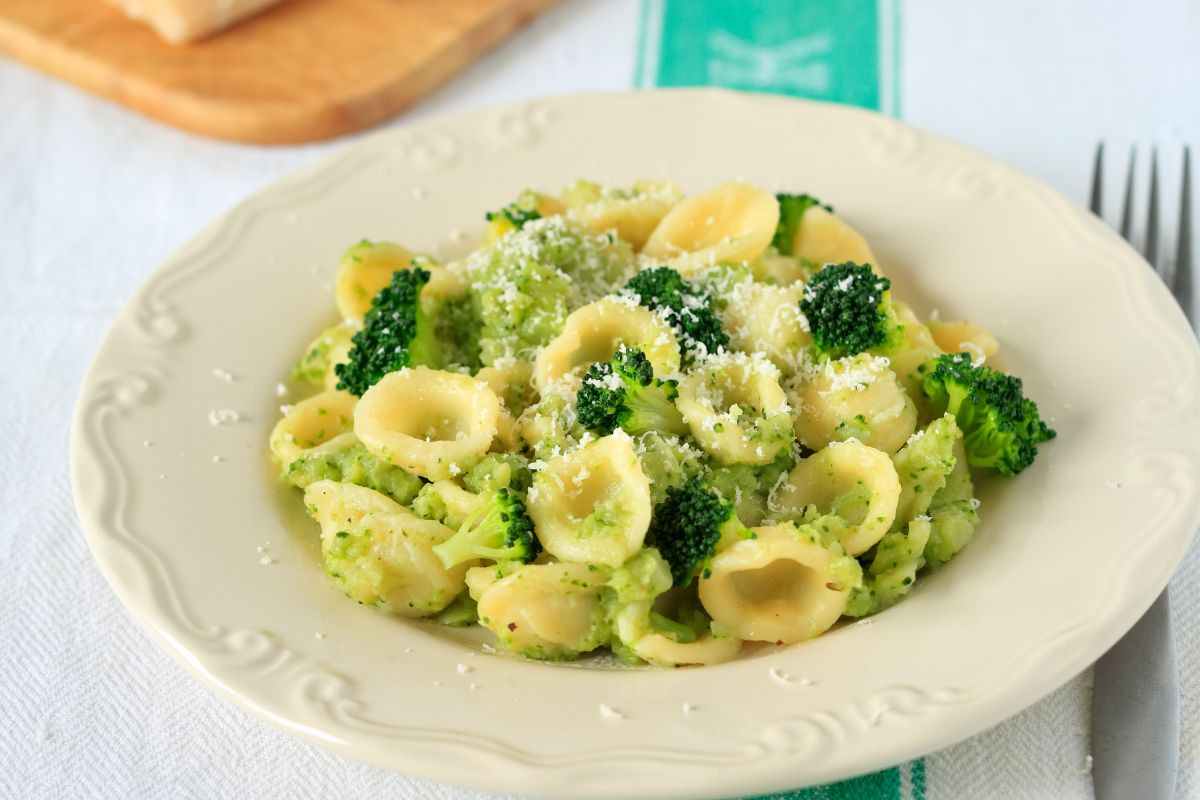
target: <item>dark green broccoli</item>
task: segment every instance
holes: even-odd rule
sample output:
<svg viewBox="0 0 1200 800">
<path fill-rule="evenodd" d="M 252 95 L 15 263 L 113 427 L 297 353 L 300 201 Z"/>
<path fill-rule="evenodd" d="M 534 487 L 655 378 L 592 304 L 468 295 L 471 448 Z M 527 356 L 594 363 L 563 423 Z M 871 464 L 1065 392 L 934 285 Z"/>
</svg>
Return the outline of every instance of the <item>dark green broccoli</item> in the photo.
<svg viewBox="0 0 1200 800">
<path fill-rule="evenodd" d="M 487 497 L 479 510 L 466 519 L 455 535 L 434 547 L 433 551 L 447 569 L 473 559 L 485 559 L 499 561 L 531 562 L 540 552 L 540 544 L 534 535 L 532 522 L 527 513 L 524 502 L 518 494 L 506 488 L 500 488 Z"/>
<path fill-rule="evenodd" d="M 803 215 L 810 207 L 819 206 L 832 213 L 832 207 L 823 203 L 817 198 L 811 195 L 803 194 L 796 195 L 779 192 L 776 196 L 780 212 L 779 220 L 772 243 L 776 250 L 783 255 L 793 255 L 795 236 L 796 232 L 802 221 Z"/>
<path fill-rule="evenodd" d="M 420 301 L 421 290 L 430 279 L 430 272 L 418 267 L 394 272 L 389 284 L 378 293 L 364 318 L 362 330 L 354 335 L 348 361 L 335 367 L 339 388 L 360 396 L 387 374 L 408 366 L 438 364 L 438 345 L 433 322 L 422 309 Z"/>
<path fill-rule="evenodd" d="M 689 429 L 674 404 L 678 391 L 676 381 L 655 379 L 650 362 L 642 350 L 621 345 L 608 362 L 596 362 L 586 372 L 577 395 L 577 418 L 582 426 L 602 435 L 609 434 L 618 427 L 632 435 L 653 431 L 679 435 L 686 433 Z"/>
<path fill-rule="evenodd" d="M 967 353 L 945 354 L 918 367 L 924 393 L 930 398 L 935 414 L 952 413 L 964 435 L 963 443 L 971 466 L 992 468 L 1004 475 L 1015 475 L 1033 463 L 1037 453 L 1037 445 L 1054 438 L 1057 434 L 1042 421 L 1036 404 L 1023 396 L 1021 379 L 984 366 L 975 366 Z"/>
<path fill-rule="evenodd" d="M 814 346 L 819 353 L 834 358 L 849 356 L 869 350 L 885 354 L 902 342 L 902 327 L 896 318 L 890 295 L 891 280 L 875 273 L 870 266 L 847 262 L 823 266 L 806 284 L 800 306 L 808 321 Z"/>
<path fill-rule="evenodd" d="M 648 539 L 659 551 L 670 566 L 675 586 L 687 586 L 697 574 L 707 578 L 709 562 L 721 546 L 743 538 L 754 538 L 753 532 L 742 524 L 735 513 L 733 503 L 726 501 L 700 478 L 693 478 L 680 487 L 667 490 L 666 499 L 654 509 Z"/>
<path fill-rule="evenodd" d="M 658 267 L 645 270 L 634 276 L 626 285 L 626 291 L 636 295 L 639 304 L 653 311 L 665 311 L 665 316 L 679 335 L 683 351 L 684 366 L 688 365 L 696 358 L 708 353 L 713 353 L 728 346 L 729 338 L 714 310 L 711 295 L 689 283 L 675 270 L 669 267 Z"/>
</svg>

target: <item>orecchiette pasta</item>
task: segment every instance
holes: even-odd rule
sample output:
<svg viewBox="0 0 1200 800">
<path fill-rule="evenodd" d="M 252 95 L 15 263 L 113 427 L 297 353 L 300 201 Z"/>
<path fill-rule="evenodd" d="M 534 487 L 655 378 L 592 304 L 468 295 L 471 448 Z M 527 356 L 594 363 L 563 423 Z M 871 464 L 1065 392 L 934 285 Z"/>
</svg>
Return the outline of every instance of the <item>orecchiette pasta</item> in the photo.
<svg viewBox="0 0 1200 800">
<path fill-rule="evenodd" d="M 586 564 L 559 563 L 523 565 L 503 577 L 498 576 L 496 567 L 478 567 L 470 571 L 467 579 L 473 597 L 477 600 L 480 623 L 491 630 L 508 649 L 538 658 L 569 658 L 595 649 L 608 641 L 609 629 L 602 601 L 602 595 L 606 574 Z"/>
<path fill-rule="evenodd" d="M 738 353 L 710 358 L 679 382 L 676 405 L 695 438 L 705 450 L 723 464 L 766 464 L 771 462 L 781 450 L 789 446 L 791 439 L 791 420 L 786 396 L 779 383 L 779 370 L 762 356 L 752 357 Z"/>
<path fill-rule="evenodd" d="M 793 245 L 793 254 L 798 258 L 818 266 L 831 263 L 851 262 L 871 265 L 880 271 L 878 261 L 864 238 L 841 218 L 819 206 L 813 206 L 806 210 L 797 229 Z"/>
<path fill-rule="evenodd" d="M 834 442 L 822 450 L 798 462 L 773 498 L 778 507 L 786 514 L 801 514 L 808 505 L 814 505 L 822 513 L 835 513 L 850 524 L 840 541 L 847 554 L 857 555 L 869 549 L 889 530 L 895 518 L 901 489 L 898 476 L 891 460 L 887 454 L 852 439 L 844 442 Z"/>
<path fill-rule="evenodd" d="M 851 593 L 855 568 L 837 546 L 827 547 L 812 533 L 787 523 L 754 529 L 757 538 L 739 541 L 718 554 L 712 561 L 710 575 L 699 582 L 699 595 L 706 611 L 734 636 L 745 640 L 791 643 L 815 637 L 831 627 L 843 613 Z"/>
<path fill-rule="evenodd" d="M 675 184 L 665 181 L 636 181 L 630 189 L 606 189 L 587 181 L 577 181 L 563 192 L 568 218 L 578 221 L 586 228 L 597 233 L 614 230 L 620 238 L 628 242 L 637 250 L 641 249 L 662 219 L 682 198 L 682 194 Z"/>
<path fill-rule="evenodd" d="M 447 479 L 463 473 L 487 452 L 496 434 L 500 403 L 494 392 L 485 383 L 464 375 L 417 367 L 388 374 L 363 395 L 354 411 L 354 431 L 369 451 L 378 457 L 431 480 Z"/>
<path fill-rule="evenodd" d="M 347 362 L 352 344 L 351 339 L 359 328 L 351 322 L 344 321 L 323 331 L 307 348 L 303 357 L 293 371 L 293 379 L 323 386 L 327 390 L 335 389 L 339 380 L 335 371 L 336 365 Z"/>
<path fill-rule="evenodd" d="M 285 467 L 306 452 L 352 430 L 356 399 L 348 393 L 339 391 L 326 391 L 301 401 L 290 408 L 274 427 L 268 440 L 271 452 L 278 465 Z"/>
<path fill-rule="evenodd" d="M 643 254 L 655 258 L 666 259 L 685 272 L 722 262 L 752 261 L 760 256 L 770 244 L 779 220 L 779 206 L 772 194 L 747 184 L 734 182 L 724 184 L 704 193 L 685 199 L 673 207 L 654 230 L 643 248 Z"/>
<path fill-rule="evenodd" d="M 892 370 L 912 396 L 923 397 L 920 388 L 920 378 L 915 372 L 920 365 L 942 354 L 928 327 L 922 323 L 910 307 L 902 302 L 894 301 L 897 318 L 902 325 L 903 343 L 899 349 L 889 354 Z"/>
<path fill-rule="evenodd" d="M 552 460 L 535 475 L 529 495 L 529 511 L 537 536 L 548 553 L 562 560 L 619 566 L 642 547 L 651 516 L 651 494 L 649 482 L 642 470 L 631 438 L 618 431 L 567 455 Z"/>
<path fill-rule="evenodd" d="M 400 513 L 405 508 L 385 495 L 369 488 L 330 480 L 312 482 L 304 491 L 305 507 L 311 517 L 319 524 L 323 536 L 333 536 L 339 531 L 354 527 L 366 514 L 381 513 Z"/>
<path fill-rule="evenodd" d="M 807 357 L 806 347 L 811 343 L 807 322 L 799 308 L 799 303 L 803 293 L 803 284 L 780 286 L 746 281 L 735 285 L 721 316 L 723 325 L 730 337 L 731 347 L 748 352 L 762 352 L 786 375 L 792 374 L 803 366 Z"/>
<path fill-rule="evenodd" d="M 930 320 L 928 327 L 934 340 L 940 349 L 948 353 L 967 352 L 975 362 L 982 363 L 992 358 L 999 351 L 999 343 L 993 335 L 981 326 L 965 321 L 950 321 Z"/>
<path fill-rule="evenodd" d="M 451 530 L 433 521 L 421 519 L 383 495 L 362 487 L 319 480 L 306 490 L 306 500 L 322 527 L 322 549 L 326 571 L 351 599 L 406 617 L 423 617 L 442 610 L 465 588 L 464 575 L 470 563 L 447 571 L 431 550 L 450 536 Z"/>
<path fill-rule="evenodd" d="M 480 369 L 475 376 L 477 380 L 485 381 L 503 404 L 498 416 L 497 435 L 492 447 L 501 451 L 512 451 L 520 448 L 520 429 L 517 422 L 519 415 L 536 399 L 537 393 L 532 383 L 533 366 L 531 362 L 515 359 L 507 359 L 491 366 Z"/>
<path fill-rule="evenodd" d="M 693 642 L 678 642 L 660 633 L 650 633 L 636 641 L 632 649 L 637 656 L 650 663 L 660 666 L 709 665 L 725 662 L 736 658 L 742 647 L 742 640 L 733 636 L 719 638 L 707 633 Z"/>
<path fill-rule="evenodd" d="M 736 181 L 688 197 L 667 181 L 638 181 L 622 189 L 577 180 L 557 196 L 530 189 L 490 212 L 480 247 L 443 266 L 391 242 L 362 242 L 347 251 L 337 269 L 334 298 L 343 319 L 314 340 L 276 393 L 300 398 L 274 426 L 268 443 L 282 483 L 302 490 L 307 511 L 320 527 L 323 567 L 335 586 L 360 604 L 445 625 L 481 624 L 507 649 L 537 659 L 567 659 L 605 647 L 620 661 L 667 666 L 716 664 L 737 657 L 747 640 L 785 644 L 811 639 L 845 618 L 877 613 L 905 597 L 920 576 L 946 563 L 971 540 L 979 521 L 971 470 L 986 467 L 1010 476 L 1030 465 L 1038 444 L 1054 437 L 1014 378 L 985 366 L 999 346 L 989 332 L 968 322 L 923 321 L 895 296 L 865 238 L 802 187 L 778 187 L 779 195 Z"/>
<path fill-rule="evenodd" d="M 898 382 L 885 357 L 860 354 L 855 356 L 812 364 L 789 388 L 789 398 L 795 410 L 794 427 L 797 439 L 810 449 L 819 450 L 832 441 L 855 438 L 872 447 L 890 453 L 897 451 L 915 430 L 917 415 L 915 404 Z"/>
<path fill-rule="evenodd" d="M 534 383 L 541 392 L 567 374 L 596 362 L 607 361 L 621 344 L 642 349 L 653 366 L 656 374 L 669 375 L 678 372 L 680 365 L 680 351 L 674 332 L 669 323 L 647 309 L 620 298 L 609 297 L 582 307 L 571 313 L 558 336 L 548 343 L 537 357 L 534 366 Z"/>
<path fill-rule="evenodd" d="M 430 279 L 422 294 L 430 298 L 455 296 L 465 290 L 465 285 L 457 275 L 427 259 L 421 259 L 399 244 L 388 242 L 372 242 L 364 240 L 347 251 L 340 262 L 335 283 L 335 295 L 338 308 L 345 320 L 355 323 L 361 322 L 377 293 L 388 284 L 394 272 L 412 267 L 415 258 L 420 262 L 420 266 L 430 272 Z"/>
</svg>

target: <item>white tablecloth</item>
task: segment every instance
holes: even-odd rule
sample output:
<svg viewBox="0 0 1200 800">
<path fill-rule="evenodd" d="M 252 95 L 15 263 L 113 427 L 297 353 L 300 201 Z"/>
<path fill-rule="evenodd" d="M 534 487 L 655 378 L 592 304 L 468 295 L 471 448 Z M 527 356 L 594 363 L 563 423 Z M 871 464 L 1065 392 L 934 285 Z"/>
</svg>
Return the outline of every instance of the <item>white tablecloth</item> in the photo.
<svg viewBox="0 0 1200 800">
<path fill-rule="evenodd" d="M 267 726 L 205 689 L 156 647 L 127 615 L 91 561 L 72 506 L 67 465 L 69 419 L 81 377 L 110 319 L 155 266 L 208 220 L 255 189 L 340 145 L 264 149 L 209 142 L 159 126 L 9 62 L 0 61 L 0 357 L 5 403 L 0 419 L 0 609 L 0 796 L 7 798 L 196 797 L 474 798 L 482 795 L 406 778 L 341 759 Z M 1194 82 L 1200 71 L 1200 6 L 1180 0 L 1145 8 L 1132 3 L 1019 0 L 984 6 L 947 1 L 908 3 L 902 12 L 902 118 L 965 141 L 1049 181 L 1069 196 L 1084 201 L 1093 145 L 1102 136 L 1121 148 L 1134 140 L 1158 141 L 1168 167 L 1174 166 L 1180 140 L 1200 146 L 1200 110 Z M 412 112 L 407 119 L 544 94 L 631 86 L 638 10 L 636 2 L 566 2 Z M 1089 677 L 1085 674 L 1040 704 L 990 732 L 925 760 L 929 798 L 1090 798 L 1087 764 Z M 1184 729 L 1179 797 L 1200 798 L 1200 558 L 1192 557 L 1172 584 L 1183 682 Z"/>
</svg>

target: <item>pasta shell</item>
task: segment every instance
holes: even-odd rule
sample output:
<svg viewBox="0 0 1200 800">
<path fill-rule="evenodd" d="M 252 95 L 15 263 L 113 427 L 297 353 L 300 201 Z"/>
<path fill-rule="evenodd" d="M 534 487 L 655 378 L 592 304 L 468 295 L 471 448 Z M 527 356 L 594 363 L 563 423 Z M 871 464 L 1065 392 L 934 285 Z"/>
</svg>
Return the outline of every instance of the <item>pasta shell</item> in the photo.
<svg viewBox="0 0 1200 800">
<path fill-rule="evenodd" d="M 496 566 L 475 568 L 467 574 L 473 597 L 477 595 L 479 622 L 492 631 L 507 649 L 535 658 L 566 658 L 592 650 L 607 642 L 609 633 L 602 597 L 607 574 L 586 564 L 558 563 L 523 565 L 510 574 L 499 578 Z"/>
<path fill-rule="evenodd" d="M 487 453 L 497 433 L 500 401 L 486 383 L 461 374 L 416 367 L 388 374 L 368 390 L 359 401 L 354 414 L 354 432 L 372 454 L 386 461 L 430 480 L 444 480 L 465 472 Z"/>
<path fill-rule="evenodd" d="M 797 229 L 793 244 L 794 257 L 811 262 L 819 267 L 831 263 L 851 262 L 872 265 L 877 272 L 881 272 L 878 261 L 865 239 L 841 218 L 819 206 L 813 206 L 806 210 Z"/>
<path fill-rule="evenodd" d="M 917 409 L 890 369 L 888 358 L 862 354 L 812 366 L 789 390 L 789 398 L 795 411 L 793 419 L 797 439 L 810 449 L 820 450 L 833 441 L 854 437 L 871 447 L 890 453 L 896 452 L 915 431 L 917 420 Z"/>
<path fill-rule="evenodd" d="M 390 281 L 394 272 L 413 267 L 415 255 L 401 245 L 389 242 L 370 242 L 365 240 L 349 249 L 342 257 L 335 280 L 335 298 L 337 307 L 344 319 L 360 324 L 376 296 Z M 422 293 L 422 301 L 459 296 L 466 288 L 465 284 L 455 272 L 425 259 L 420 259 L 420 266 L 430 272 L 430 279 Z"/>
<path fill-rule="evenodd" d="M 887 533 L 894 521 L 901 492 L 900 482 L 892 461 L 887 454 L 852 439 L 844 442 L 833 442 L 824 449 L 797 463 L 773 498 L 776 507 L 786 515 L 801 515 L 809 504 L 815 505 L 820 512 L 838 514 L 849 524 L 840 544 L 849 555 L 857 555 L 869 549 Z"/>
<path fill-rule="evenodd" d="M 534 383 L 544 393 L 551 384 L 568 374 L 597 362 L 608 361 L 621 344 L 642 349 L 659 377 L 674 374 L 680 369 L 680 350 L 671 325 L 650 310 L 619 298 L 609 297 L 578 308 L 569 315 L 560 334 L 545 346 L 538 355 L 534 367 Z"/>
<path fill-rule="evenodd" d="M 679 382 L 676 405 L 695 438 L 704 450 L 724 464 L 768 464 L 792 441 L 791 420 L 786 396 L 780 385 L 778 369 L 765 358 L 736 353 L 709 359 Z"/>
<path fill-rule="evenodd" d="M 301 401 L 290 408 L 283 418 L 276 423 L 269 438 L 269 447 L 276 462 L 284 468 L 306 452 L 352 430 L 356 398 L 348 393 L 334 390 L 323 392 Z"/>
<path fill-rule="evenodd" d="M 567 216 L 597 234 L 614 229 L 618 236 L 632 245 L 635 250 L 641 250 L 662 219 L 682 199 L 682 192 L 672 182 L 636 181 L 631 189 L 605 190 L 595 184 L 580 181 L 568 188 L 563 195 L 568 207 Z"/>
<path fill-rule="evenodd" d="M 838 560 L 842 555 L 803 535 L 791 523 L 755 529 L 756 538 L 738 541 L 717 555 L 711 562 L 711 574 L 699 582 L 700 600 L 711 617 L 737 637 L 745 640 L 792 643 L 813 638 L 828 630 L 845 611 L 852 587 L 839 583 Z"/>
<path fill-rule="evenodd" d="M 637 656 L 648 662 L 659 666 L 710 665 L 732 660 L 739 654 L 743 643 L 741 639 L 734 637 L 717 638 L 711 635 L 705 635 L 693 642 L 677 642 L 659 633 L 651 633 L 637 640 L 632 649 Z"/>
<path fill-rule="evenodd" d="M 642 251 L 647 256 L 668 260 L 684 273 L 722 262 L 750 262 L 762 255 L 772 240 L 779 220 L 779 206 L 773 195 L 748 184 L 731 182 L 719 186 L 707 192 L 687 198 L 672 208 L 653 231 Z"/>
<path fill-rule="evenodd" d="M 641 548 L 649 525 L 652 507 L 649 481 L 643 472 L 631 438 L 619 430 L 576 451 L 552 460 L 535 475 L 528 497 L 528 510 L 538 538 L 547 552 L 562 560 L 618 567 Z"/>
<path fill-rule="evenodd" d="M 934 340 L 939 348 L 947 353 L 967 352 L 975 363 L 982 363 L 994 357 L 999 350 L 999 342 L 991 333 L 981 326 L 965 321 L 947 321 L 932 320 L 927 324 Z"/>
</svg>

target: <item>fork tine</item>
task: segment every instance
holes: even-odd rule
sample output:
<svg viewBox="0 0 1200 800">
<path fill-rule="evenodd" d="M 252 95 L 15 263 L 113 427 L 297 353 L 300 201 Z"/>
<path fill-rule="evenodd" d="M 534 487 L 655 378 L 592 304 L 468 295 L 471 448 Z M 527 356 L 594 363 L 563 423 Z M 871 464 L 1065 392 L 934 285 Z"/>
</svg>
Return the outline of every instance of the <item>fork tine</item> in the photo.
<svg viewBox="0 0 1200 800">
<path fill-rule="evenodd" d="M 1149 197 L 1149 204 L 1144 254 L 1157 273 L 1170 283 L 1165 266 L 1159 263 L 1158 258 L 1159 224 L 1159 212 L 1157 150 L 1154 146 L 1151 153 L 1151 167 Z"/>
<path fill-rule="evenodd" d="M 1192 213 L 1190 147 L 1185 146 L 1183 157 L 1183 171 L 1180 204 L 1180 214 L 1173 290 L 1177 300 L 1189 321 L 1195 324 L 1194 311 L 1194 298 L 1192 265 Z"/>
<path fill-rule="evenodd" d="M 1133 206 L 1135 187 L 1137 153 L 1136 145 L 1131 147 L 1127 170 L 1126 180 L 1123 199 L 1123 206 L 1119 231 L 1121 236 L 1128 241 L 1132 241 Z"/>
<path fill-rule="evenodd" d="M 1095 153 L 1092 174 L 1089 206 L 1091 211 L 1098 216 L 1103 216 L 1103 175 L 1104 153 L 1104 142 L 1100 141 L 1097 146 Z"/>
</svg>

